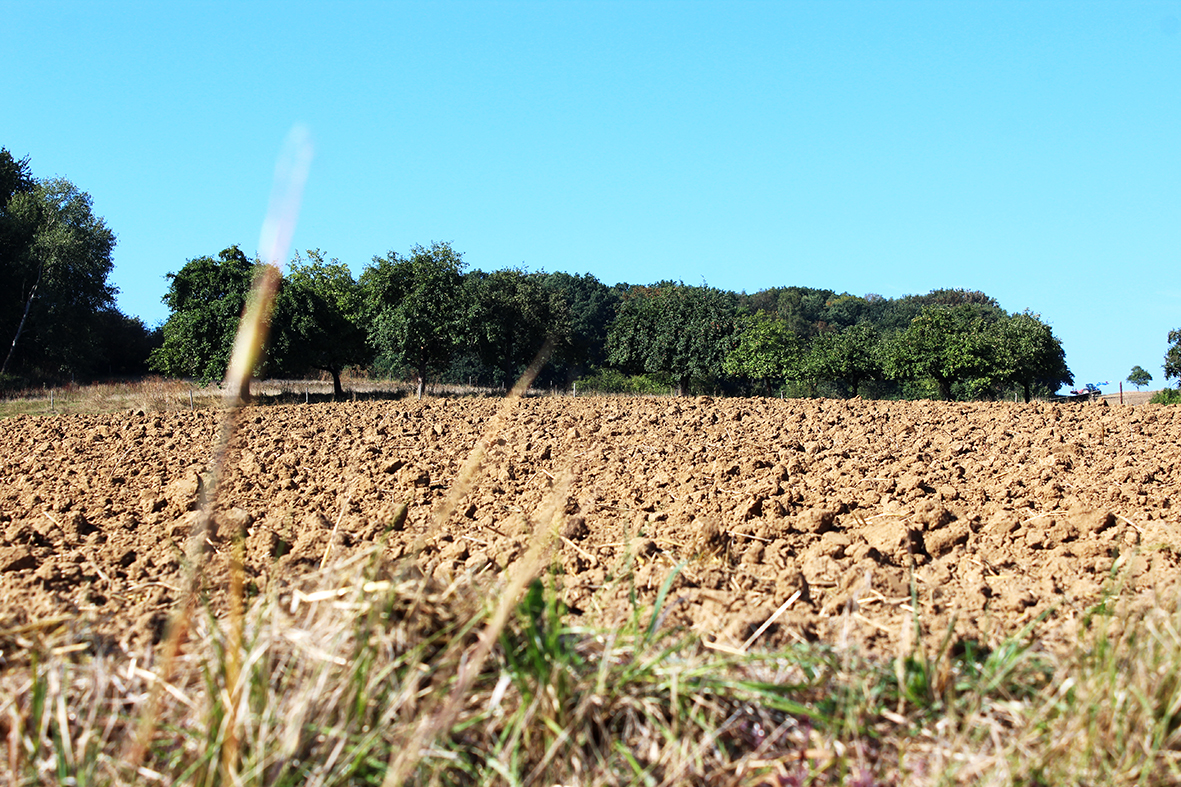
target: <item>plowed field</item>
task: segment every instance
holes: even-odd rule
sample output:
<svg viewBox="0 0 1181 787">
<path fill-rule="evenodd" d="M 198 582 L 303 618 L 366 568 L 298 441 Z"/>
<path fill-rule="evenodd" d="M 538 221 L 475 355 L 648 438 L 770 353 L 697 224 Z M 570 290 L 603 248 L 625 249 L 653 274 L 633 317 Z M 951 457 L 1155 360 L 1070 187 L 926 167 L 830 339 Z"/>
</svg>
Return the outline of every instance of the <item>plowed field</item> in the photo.
<svg viewBox="0 0 1181 787">
<path fill-rule="evenodd" d="M 1153 604 L 1178 592 L 1181 511 L 1170 504 L 1181 477 L 1174 464 L 1181 444 L 1181 408 L 1092 405 L 724 399 L 529 398 L 513 407 L 452 518 L 430 538 L 416 558 L 423 572 L 439 580 L 484 583 L 491 590 L 525 553 L 534 518 L 553 484 L 569 474 L 569 493 L 550 548 L 549 569 L 573 615 L 603 626 L 633 613 L 634 603 L 652 605 L 662 582 L 677 566 L 662 625 L 692 628 L 707 643 L 736 647 L 778 610 L 758 646 L 817 639 L 891 657 L 919 619 L 927 637 L 995 641 L 1036 620 L 1035 637 L 1051 650 L 1072 644 L 1082 615 L 1118 582 L 1132 603 Z M 183 556 L 219 416 L 212 411 L 11 418 L 5 422 L 0 472 L 0 630 L 56 616 L 82 618 L 111 645 L 134 650 L 155 639 L 180 590 Z M 472 398 L 248 408 L 226 462 L 206 584 L 215 609 L 226 578 L 229 534 L 246 527 L 246 564 L 253 591 L 293 579 L 384 540 L 384 558 L 399 561 L 422 532 L 501 404 L 497 400 Z M 405 523 L 394 527 L 398 505 L 409 506 Z"/>
</svg>

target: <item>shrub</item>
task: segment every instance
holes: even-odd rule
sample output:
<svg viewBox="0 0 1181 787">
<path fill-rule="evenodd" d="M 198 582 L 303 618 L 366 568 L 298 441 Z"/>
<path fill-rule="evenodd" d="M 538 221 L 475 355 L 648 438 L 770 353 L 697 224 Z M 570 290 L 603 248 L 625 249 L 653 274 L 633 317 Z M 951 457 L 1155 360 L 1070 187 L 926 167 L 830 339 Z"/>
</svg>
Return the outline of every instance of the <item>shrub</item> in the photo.
<svg viewBox="0 0 1181 787">
<path fill-rule="evenodd" d="M 25 389 L 30 386 L 30 381 L 23 376 L 6 373 L 0 376 L 0 391 L 14 393 Z"/>
<path fill-rule="evenodd" d="M 648 375 L 626 375 L 616 369 L 599 369 L 592 374 L 578 380 L 576 384 L 579 391 L 590 393 L 647 395 L 667 395 L 671 391 L 668 383 Z"/>
<path fill-rule="evenodd" d="M 1156 393 L 1151 399 L 1149 403 L 1156 404 L 1181 404 L 1181 389 L 1165 388 Z"/>
</svg>

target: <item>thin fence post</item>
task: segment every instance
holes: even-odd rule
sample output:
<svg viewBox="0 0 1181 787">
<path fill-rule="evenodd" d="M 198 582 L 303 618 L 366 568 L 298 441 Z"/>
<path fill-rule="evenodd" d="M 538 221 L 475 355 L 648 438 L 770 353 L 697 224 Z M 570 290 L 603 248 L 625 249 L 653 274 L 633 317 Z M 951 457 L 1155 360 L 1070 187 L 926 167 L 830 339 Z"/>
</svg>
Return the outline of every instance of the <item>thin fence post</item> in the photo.
<svg viewBox="0 0 1181 787">
<path fill-rule="evenodd" d="M 190 388 L 189 392 L 190 410 L 194 412 L 195 408 L 194 397 L 193 390 Z"/>
<path fill-rule="evenodd" d="M 50 392 L 50 406 L 51 412 L 55 412 L 54 393 L 52 389 Z"/>
</svg>

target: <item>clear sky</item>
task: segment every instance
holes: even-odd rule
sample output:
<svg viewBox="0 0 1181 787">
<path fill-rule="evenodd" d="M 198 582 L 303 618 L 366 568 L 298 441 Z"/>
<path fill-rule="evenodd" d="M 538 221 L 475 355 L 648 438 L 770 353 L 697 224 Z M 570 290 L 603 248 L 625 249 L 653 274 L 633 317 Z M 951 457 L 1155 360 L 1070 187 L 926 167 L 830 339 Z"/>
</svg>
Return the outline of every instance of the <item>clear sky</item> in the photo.
<svg viewBox="0 0 1181 787">
<path fill-rule="evenodd" d="M 675 279 L 738 291 L 795 285 L 894 297 L 942 288 L 982 289 L 1010 311 L 1033 310 L 1054 327 L 1078 383 L 1110 381 L 1108 392 L 1138 363 L 1160 384 L 1168 331 L 1181 325 L 1181 0 L 1098 2 L 399 2 L 73 2 L 0 0 L 0 145 L 29 160 L 35 177 L 65 176 L 93 196 L 94 208 L 118 236 L 113 277 L 121 309 L 153 325 L 166 319 L 164 274 L 235 243 L 254 254 L 282 140 L 296 122 L 308 125 L 316 148 L 293 246 L 320 249 L 359 272 L 376 254 L 449 240 L 471 266 L 591 273 L 607 284 Z"/>
</svg>

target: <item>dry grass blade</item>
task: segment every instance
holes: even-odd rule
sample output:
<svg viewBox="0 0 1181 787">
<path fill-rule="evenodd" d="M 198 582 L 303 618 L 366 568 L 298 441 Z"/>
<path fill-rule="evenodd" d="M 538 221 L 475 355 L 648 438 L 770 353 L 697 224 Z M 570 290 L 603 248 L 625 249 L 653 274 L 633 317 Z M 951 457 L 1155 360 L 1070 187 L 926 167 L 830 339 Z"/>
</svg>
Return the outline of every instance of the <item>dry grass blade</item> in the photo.
<svg viewBox="0 0 1181 787">
<path fill-rule="evenodd" d="M 535 522 L 529 550 L 514 571 L 507 586 L 501 594 L 496 610 L 481 635 L 475 650 L 470 657 L 462 660 L 453 690 L 447 700 L 433 712 L 427 713 L 415 727 L 407 743 L 397 750 L 383 783 L 387 787 L 402 784 L 410 775 L 420 759 L 422 751 L 452 725 L 472 681 L 480 672 L 525 587 L 538 571 L 542 554 L 556 533 L 554 522 L 564 509 L 570 485 L 570 473 L 563 473 L 554 483 Z M 435 519 L 429 532 L 433 533 L 447 521 L 454 512 L 460 499 L 470 489 L 488 448 L 499 432 L 511 405 L 523 395 L 548 357 L 551 346 L 548 341 L 530 367 L 510 392 L 493 422 L 473 449 L 443 505 L 437 509 Z M 424 539 L 420 538 L 413 553 L 419 550 Z"/>
<path fill-rule="evenodd" d="M 702 644 L 707 648 L 724 652 L 733 655 L 742 655 L 748 652 L 753 643 L 785 612 L 801 597 L 802 591 L 796 590 L 789 598 L 750 635 L 746 641 L 736 648 L 717 641 L 710 641 L 702 640 Z"/>
<path fill-rule="evenodd" d="M 552 350 L 552 340 L 547 340 L 525 372 L 502 400 L 496 412 L 469 453 L 442 502 L 435 508 L 429 528 L 417 538 L 409 551 L 409 555 L 417 555 L 423 547 L 454 515 L 460 502 L 471 490 L 481 469 L 488 450 L 503 430 L 514 408 L 527 391 L 548 359 Z"/>
<path fill-rule="evenodd" d="M 527 391 L 541 369 L 547 361 L 552 350 L 552 340 L 547 340 L 533 361 L 506 396 L 502 400 L 495 414 L 468 455 L 443 500 L 435 509 L 428 529 L 417 537 L 407 553 L 407 560 L 412 559 L 420 553 L 425 545 L 454 515 L 461 500 L 473 488 L 489 448 L 499 436 L 514 408 Z"/>
<path fill-rule="evenodd" d="M 341 521 L 352 500 L 354 489 L 352 486 L 348 492 L 334 523 L 328 539 L 324 554 L 320 562 L 319 566 L 322 571 L 327 565 L 336 541 Z"/>
<path fill-rule="evenodd" d="M 269 210 L 262 229 L 259 247 L 265 259 L 255 278 L 235 339 L 226 375 L 225 411 L 215 441 L 205 482 L 199 488 L 198 515 L 190 538 L 184 591 L 170 621 L 161 676 L 165 683 L 187 635 L 206 550 L 207 538 L 217 502 L 218 490 L 225 457 L 238 425 L 239 411 L 249 397 L 249 382 L 266 340 L 275 298 L 281 276 L 278 266 L 286 257 L 311 159 L 311 145 L 305 129 L 296 127 L 286 141 L 277 166 Z M 139 728 L 125 759 L 134 770 L 139 767 L 155 727 L 159 709 L 160 690 L 157 685 L 153 690 Z M 238 560 L 234 590 L 237 594 L 231 601 L 231 610 L 240 608 L 242 591 L 241 564 Z M 241 646 L 241 614 L 234 614 L 231 624 L 235 630 L 230 641 Z M 226 750 L 227 775 L 233 776 L 236 747 L 232 744 Z M 236 684 L 238 654 L 233 654 L 230 666 Z M 231 718 L 228 729 L 236 728 Z"/>
</svg>

